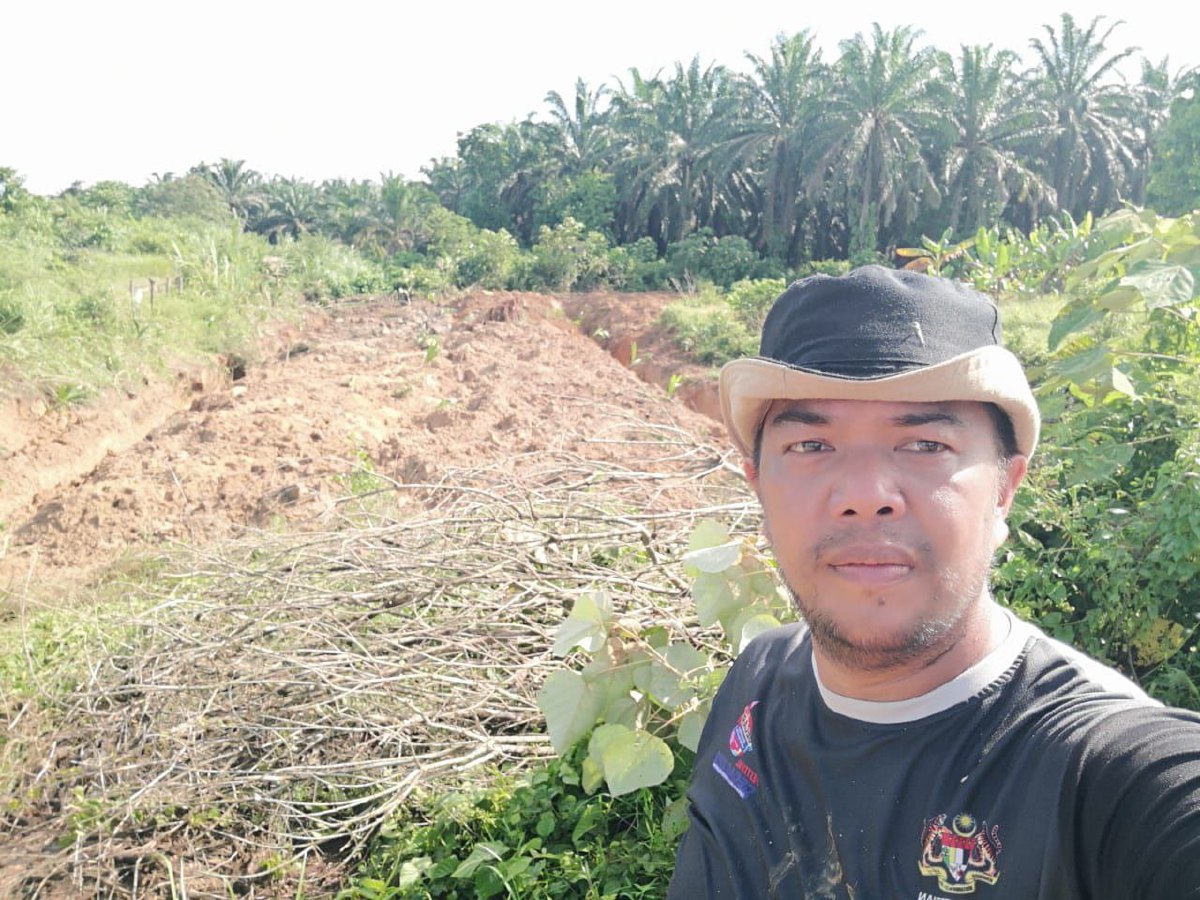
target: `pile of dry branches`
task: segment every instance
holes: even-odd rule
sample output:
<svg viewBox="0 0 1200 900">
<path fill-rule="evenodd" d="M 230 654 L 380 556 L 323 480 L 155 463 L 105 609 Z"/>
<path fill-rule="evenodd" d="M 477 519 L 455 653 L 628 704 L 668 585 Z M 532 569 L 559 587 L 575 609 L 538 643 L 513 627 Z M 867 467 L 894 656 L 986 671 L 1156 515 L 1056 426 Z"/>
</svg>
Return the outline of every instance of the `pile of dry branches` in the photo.
<svg viewBox="0 0 1200 900">
<path fill-rule="evenodd" d="M 79 682 L 69 693 L 56 688 L 9 711 L 9 741 L 27 748 L 25 768 L 9 778 L 14 797 L 0 814 L 10 879 L 18 869 L 23 892 L 146 895 L 167 890 L 192 897 L 264 890 L 273 866 L 297 857 L 346 860 L 419 788 L 455 781 L 482 764 L 517 763 L 551 753 L 534 699 L 551 660 L 552 633 L 581 591 L 609 589 L 627 614 L 680 628 L 691 607 L 677 560 L 698 519 L 714 515 L 740 528 L 754 527 L 753 509 L 719 453 L 674 430 L 642 426 L 594 440 L 588 454 L 544 453 L 447 475 L 435 484 L 398 484 L 372 472 L 378 492 L 347 497 L 338 526 L 323 533 L 249 535 L 234 544 L 173 558 L 144 598 L 80 649 Z M 25 714 L 41 731 L 21 731 Z"/>
</svg>

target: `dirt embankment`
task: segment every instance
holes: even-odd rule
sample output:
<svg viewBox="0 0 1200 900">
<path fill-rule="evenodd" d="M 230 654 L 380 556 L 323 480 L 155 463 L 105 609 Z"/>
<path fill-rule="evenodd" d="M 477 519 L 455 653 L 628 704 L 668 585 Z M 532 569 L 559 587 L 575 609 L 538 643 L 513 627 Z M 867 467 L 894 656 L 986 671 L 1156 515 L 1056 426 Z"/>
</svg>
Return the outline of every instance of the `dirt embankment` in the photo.
<svg viewBox="0 0 1200 900">
<path fill-rule="evenodd" d="M 268 340 L 262 361 L 180 376 L 177 384 L 151 385 L 135 398 L 116 397 L 77 412 L 50 411 L 36 404 L 9 403 L 0 409 L 0 592 L 86 577 L 124 556 L 176 542 L 202 543 L 256 528 L 319 526 L 370 472 L 408 483 L 433 481 L 447 468 L 468 467 L 543 449 L 577 446 L 630 418 L 674 426 L 724 447 L 711 372 L 687 362 L 655 325 L 670 294 L 550 296 L 480 292 L 449 306 L 368 300 L 344 303 Z M 604 452 L 636 454 L 638 449 L 615 446 Z"/>
</svg>

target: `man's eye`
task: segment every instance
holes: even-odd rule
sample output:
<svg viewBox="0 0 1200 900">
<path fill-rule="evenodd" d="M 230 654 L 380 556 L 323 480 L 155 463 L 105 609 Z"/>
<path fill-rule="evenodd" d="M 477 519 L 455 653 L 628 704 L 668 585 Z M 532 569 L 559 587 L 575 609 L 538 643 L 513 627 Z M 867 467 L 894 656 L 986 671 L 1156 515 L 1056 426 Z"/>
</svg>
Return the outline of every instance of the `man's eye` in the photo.
<svg viewBox="0 0 1200 900">
<path fill-rule="evenodd" d="M 920 453 L 935 453 L 942 452 L 948 449 L 947 445 L 933 440 L 917 440 L 904 445 L 904 449 Z"/>
<path fill-rule="evenodd" d="M 788 445 L 787 450 L 791 452 L 799 453 L 803 454 L 819 452 L 829 448 L 824 442 L 819 440 L 806 440 L 804 441 L 798 441 Z"/>
</svg>

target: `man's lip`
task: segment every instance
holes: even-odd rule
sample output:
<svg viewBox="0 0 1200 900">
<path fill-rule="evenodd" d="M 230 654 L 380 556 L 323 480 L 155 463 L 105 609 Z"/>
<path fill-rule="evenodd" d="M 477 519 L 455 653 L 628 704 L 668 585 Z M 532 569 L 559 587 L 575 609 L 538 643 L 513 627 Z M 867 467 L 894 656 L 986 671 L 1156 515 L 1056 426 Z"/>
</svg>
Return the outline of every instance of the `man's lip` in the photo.
<svg viewBox="0 0 1200 900">
<path fill-rule="evenodd" d="M 837 549 L 825 555 L 822 561 L 827 565 L 835 568 L 852 567 L 860 568 L 881 567 L 903 567 L 910 570 L 914 565 L 914 556 L 902 548 L 891 545 L 848 545 Z"/>
</svg>

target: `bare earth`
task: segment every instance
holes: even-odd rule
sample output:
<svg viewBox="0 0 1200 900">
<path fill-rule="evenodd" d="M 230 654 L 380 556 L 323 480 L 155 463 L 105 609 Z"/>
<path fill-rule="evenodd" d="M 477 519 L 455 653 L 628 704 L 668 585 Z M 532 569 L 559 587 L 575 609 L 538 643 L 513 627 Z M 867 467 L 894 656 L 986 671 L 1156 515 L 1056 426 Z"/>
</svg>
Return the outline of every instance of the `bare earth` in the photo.
<svg viewBox="0 0 1200 900">
<path fill-rule="evenodd" d="M 264 337 L 261 360 L 181 375 L 174 384 L 149 385 L 137 397 L 114 397 L 80 411 L 47 410 L 42 404 L 0 401 L 0 596 L 32 595 L 89 579 L 115 562 L 179 542 L 201 544 L 256 529 L 317 527 L 332 516 L 363 474 L 375 473 L 406 483 L 434 481 L 446 468 L 475 466 L 548 449 L 571 449 L 630 419 L 669 426 L 724 449 L 712 372 L 686 362 L 654 326 L 673 294 L 597 294 L 558 296 L 480 292 L 446 306 L 378 300 L 349 301 Z M 637 454 L 637 449 L 615 446 L 605 452 Z M 672 397 L 664 387 L 679 374 Z"/>
</svg>

